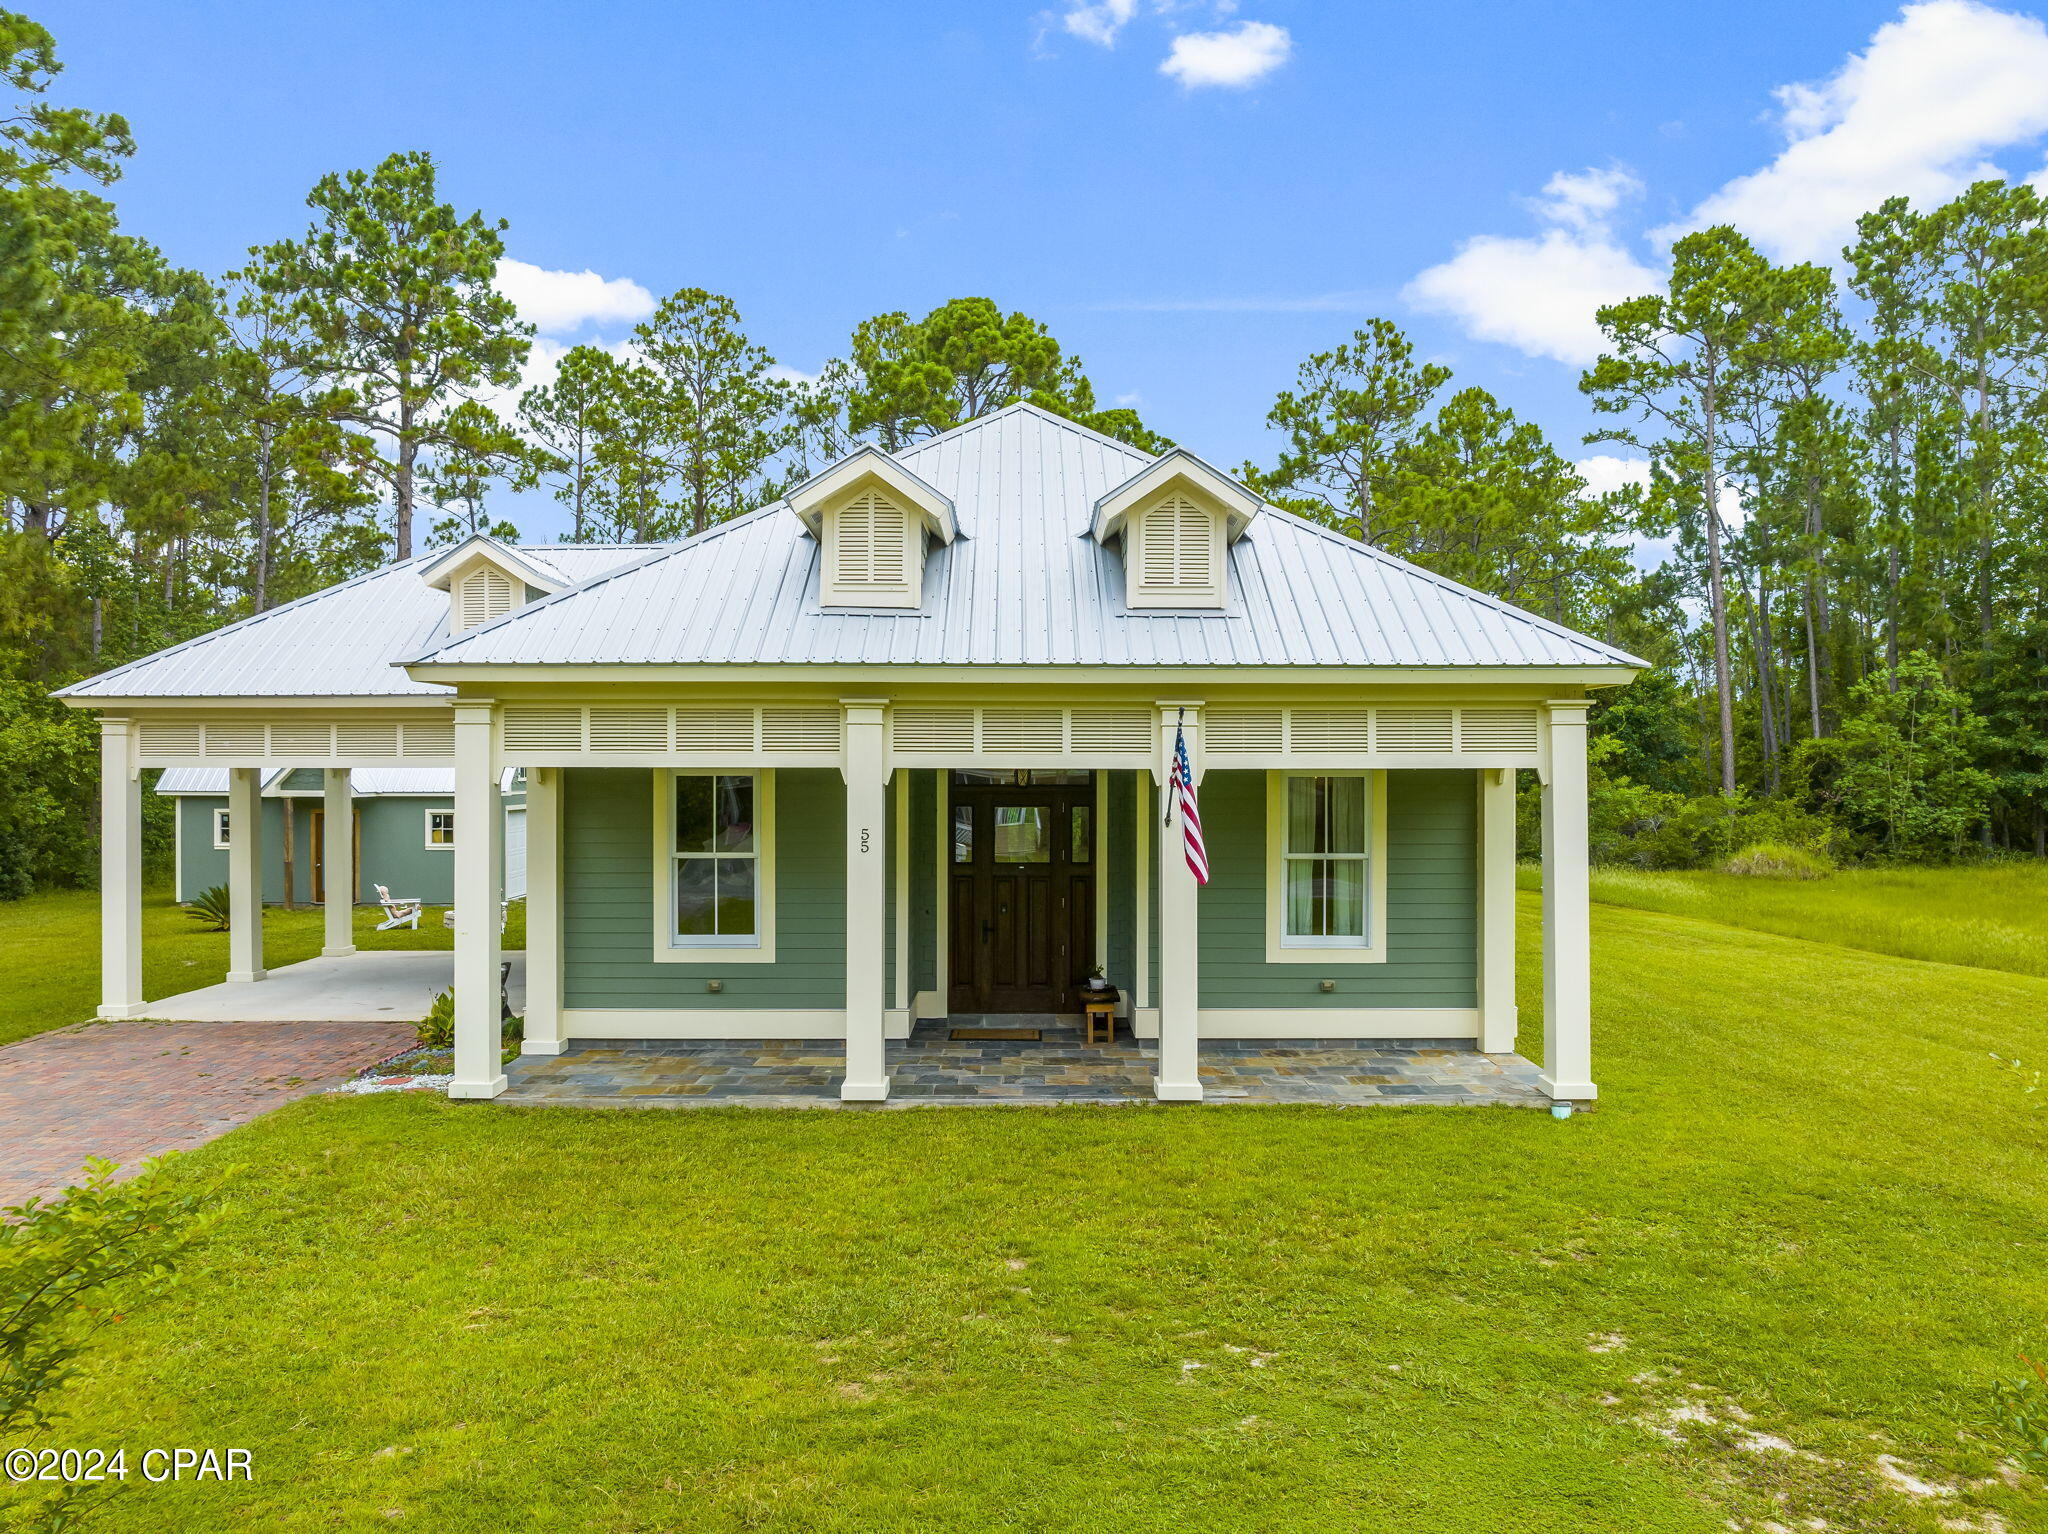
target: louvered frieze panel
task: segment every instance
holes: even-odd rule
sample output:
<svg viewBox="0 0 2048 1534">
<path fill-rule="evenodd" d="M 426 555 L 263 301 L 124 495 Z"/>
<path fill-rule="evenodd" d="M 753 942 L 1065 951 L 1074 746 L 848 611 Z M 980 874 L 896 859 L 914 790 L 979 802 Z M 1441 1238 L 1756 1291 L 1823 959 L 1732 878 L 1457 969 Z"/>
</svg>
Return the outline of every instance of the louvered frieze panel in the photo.
<svg viewBox="0 0 2048 1534">
<path fill-rule="evenodd" d="M 548 707 L 508 706 L 501 715 L 503 744 L 507 751 L 581 751 L 584 746 L 584 709 L 573 707 Z"/>
<path fill-rule="evenodd" d="M 1265 761 L 1277 764 L 1296 757 L 1421 758 L 1524 758 L 1518 765 L 1532 765 L 1540 743 L 1540 715 L 1535 706 L 1449 707 L 1260 707 L 1220 705 L 1204 710 L 1204 759 L 1219 765 Z"/>
<path fill-rule="evenodd" d="M 1154 712 L 1143 706 L 1065 708 L 1054 705 L 992 705 L 984 707 L 910 704 L 891 707 L 888 726 L 891 757 L 923 765 L 969 764 L 977 760 L 1028 759 L 1038 764 L 1070 758 L 1095 765 L 1144 765 L 1156 751 Z"/>
<path fill-rule="evenodd" d="M 1454 717 L 1452 709 L 1383 708 L 1376 710 L 1376 747 L 1382 753 L 1450 752 L 1455 744 Z"/>
<path fill-rule="evenodd" d="M 676 748 L 682 751 L 752 751 L 758 749 L 758 715 L 755 710 L 744 708 L 692 708 L 676 708 L 674 718 L 674 737 Z"/>
<path fill-rule="evenodd" d="M 146 720 L 138 724 L 138 756 L 152 764 L 182 761 L 241 765 L 312 766 L 397 762 L 445 764 L 453 752 L 453 724 L 437 718 L 401 721 L 323 718 L 316 714 L 297 714 L 266 721 L 250 718 Z"/>
<path fill-rule="evenodd" d="M 835 755 L 841 750 L 841 715 L 838 709 L 829 707 L 764 707 L 761 711 L 761 748 L 764 752 Z"/>
<path fill-rule="evenodd" d="M 671 710 L 657 707 L 593 707 L 588 710 L 588 750 L 594 754 L 619 753 L 647 754 L 668 752 L 671 739 Z"/>
<path fill-rule="evenodd" d="M 709 705 L 507 705 L 502 712 L 502 745 L 512 765 L 573 765 L 579 762 L 639 763 L 764 758 L 767 765 L 805 760 L 836 760 L 841 750 L 841 712 L 832 705 L 775 705 L 760 707 Z"/>
</svg>

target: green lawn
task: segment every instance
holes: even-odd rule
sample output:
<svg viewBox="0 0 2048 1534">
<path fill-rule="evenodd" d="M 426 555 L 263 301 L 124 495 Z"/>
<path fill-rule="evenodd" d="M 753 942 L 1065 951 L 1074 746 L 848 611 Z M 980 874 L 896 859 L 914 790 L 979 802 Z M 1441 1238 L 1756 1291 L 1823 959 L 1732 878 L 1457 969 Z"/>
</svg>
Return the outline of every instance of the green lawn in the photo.
<svg viewBox="0 0 2048 1534">
<path fill-rule="evenodd" d="M 0 1044 L 92 1017 L 99 1002 L 99 897 L 97 891 L 60 891 L 0 904 Z M 143 904 L 144 997 L 150 1001 L 223 981 L 227 972 L 228 936 L 191 919 L 164 888 L 145 892 Z M 317 956 L 322 945 L 323 911 L 314 906 L 288 912 L 272 908 L 264 912 L 265 965 L 274 968 Z M 355 911 L 356 944 L 362 948 L 424 949 L 452 947 L 452 933 L 442 925 L 440 908 L 428 908 L 417 930 L 373 931 L 383 912 L 369 906 Z M 512 903 L 504 942 L 509 949 L 523 946 L 524 902 Z"/>
<path fill-rule="evenodd" d="M 1933 868 L 1850 869 L 1816 881 L 1779 880 L 1690 871 L 1650 871 L 1605 867 L 1592 870 L 1592 898 L 1602 903 L 1704 918 L 1733 925 L 1901 956 L 2048 977 L 2048 863 L 2030 861 Z M 1537 889 L 1541 876 L 1533 865 L 1519 871 L 1523 889 Z"/>
<path fill-rule="evenodd" d="M 1560 1123 L 1530 1110 L 1214 1108 L 937 1109 L 898 1113 L 517 1111 L 420 1097 L 306 1100 L 200 1151 L 188 1165 L 245 1164 L 239 1207 L 212 1256 L 169 1301 L 121 1326 L 73 1399 L 62 1442 L 253 1448 L 255 1485 L 135 1489 L 103 1519 L 108 1530 L 1093 1531 L 1722 1531 L 1729 1528 L 1906 1531 L 2048 1527 L 2038 1483 L 2003 1486 L 1982 1431 L 1986 1385 L 2048 1339 L 2042 1263 L 2047 1125 L 1988 1055 L 2048 1056 L 2048 980 L 1925 964 L 1649 912 L 1597 907 L 1599 1111 Z M 1954 1494 L 1916 1498 L 1886 1480 L 1881 1455 Z M 1537 1015 L 1533 909 L 1524 909 L 1525 1017 Z"/>
</svg>

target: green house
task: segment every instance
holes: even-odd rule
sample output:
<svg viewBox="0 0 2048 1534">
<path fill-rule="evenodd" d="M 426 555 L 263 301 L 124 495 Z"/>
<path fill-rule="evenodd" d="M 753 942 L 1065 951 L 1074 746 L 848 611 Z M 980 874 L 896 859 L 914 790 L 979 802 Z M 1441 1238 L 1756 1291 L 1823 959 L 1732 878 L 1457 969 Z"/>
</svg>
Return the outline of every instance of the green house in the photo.
<svg viewBox="0 0 2048 1534">
<path fill-rule="evenodd" d="M 351 774 L 351 825 L 355 904 L 377 904 L 380 887 L 396 898 L 444 907 L 454 902 L 453 855 L 456 833 L 453 772 L 434 768 L 364 769 Z M 328 863 L 324 773 L 317 769 L 272 769 L 258 787 L 263 827 L 262 903 L 269 905 L 292 903 L 326 904 Z M 155 792 L 176 802 L 173 824 L 176 899 L 190 901 L 209 889 L 228 885 L 231 836 L 227 768 L 167 769 L 156 782 Z M 504 884 L 507 899 L 525 895 L 524 788 L 508 770 L 503 810 Z"/>
<path fill-rule="evenodd" d="M 445 771 L 456 825 L 490 824 L 446 853 L 456 917 L 457 1097 L 501 1091 L 496 904 L 508 887 L 501 783 L 520 770 L 527 926 L 525 1052 L 544 1055 L 594 1040 L 815 1039 L 844 1050 L 843 1098 L 886 1097 L 891 1045 L 936 1018 L 1072 1014 L 1098 970 L 1151 1058 L 1159 1098 L 1198 1099 L 1203 1041 L 1427 1039 L 1494 1054 L 1514 1048 L 1515 777 L 1542 782 L 1545 956 L 1542 1085 L 1557 1099 L 1591 1098 L 1585 767 L 1588 700 L 1640 670 L 1637 659 L 1272 506 L 1186 449 L 1152 455 L 1022 404 L 893 454 L 865 447 L 773 503 L 679 543 L 636 549 L 511 546 L 483 537 L 396 565 L 77 685 L 66 700 L 101 711 L 107 759 L 105 1016 L 140 1010 L 134 786 L 142 768 L 228 770 L 228 820 L 313 779 L 330 825 L 380 770 Z M 267 866 L 231 835 L 224 853 L 236 898 L 253 910 Z M 324 849 L 351 890 L 375 875 L 364 849 Z M 261 975 L 260 931 L 239 933 L 234 973 Z"/>
</svg>

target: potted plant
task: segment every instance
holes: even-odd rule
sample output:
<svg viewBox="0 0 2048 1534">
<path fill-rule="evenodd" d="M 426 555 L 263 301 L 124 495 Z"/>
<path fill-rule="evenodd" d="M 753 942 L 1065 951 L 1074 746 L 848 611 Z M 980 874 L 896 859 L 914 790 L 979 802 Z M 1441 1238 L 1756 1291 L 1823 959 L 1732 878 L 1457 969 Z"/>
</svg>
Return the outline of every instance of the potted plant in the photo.
<svg viewBox="0 0 2048 1534">
<path fill-rule="evenodd" d="M 1080 990 L 1084 1001 L 1102 1001 L 1112 999 L 1116 996 L 1116 988 L 1107 980 L 1105 968 L 1098 963 L 1092 969 Z"/>
</svg>

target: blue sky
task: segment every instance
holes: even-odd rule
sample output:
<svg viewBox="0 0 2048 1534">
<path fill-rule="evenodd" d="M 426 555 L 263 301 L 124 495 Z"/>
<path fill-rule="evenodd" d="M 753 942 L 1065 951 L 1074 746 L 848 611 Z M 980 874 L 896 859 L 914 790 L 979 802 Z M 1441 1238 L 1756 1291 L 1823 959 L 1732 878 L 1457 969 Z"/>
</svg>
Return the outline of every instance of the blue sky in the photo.
<svg viewBox="0 0 2048 1534">
<path fill-rule="evenodd" d="M 958 0 L 952 4 L 444 4 L 78 0 L 34 13 L 55 31 L 67 66 L 56 99 L 126 113 L 142 147 L 116 194 L 127 226 L 191 266 L 223 272 L 252 244 L 303 230 L 305 192 L 319 175 L 415 147 L 436 155 L 449 199 L 510 221 L 508 287 L 547 328 L 539 360 L 580 339 L 618 340 L 648 296 L 695 284 L 732 295 L 755 338 L 792 369 L 813 372 L 864 316 L 976 292 L 1035 315 L 1086 362 L 1103 398 L 1133 402 L 1155 427 L 1224 464 L 1272 456 L 1262 416 L 1299 361 L 1379 313 L 1405 326 L 1423 350 L 1543 424 L 1571 457 L 1591 423 L 1575 389 L 1593 303 L 1646 288 L 1674 231 L 1726 217 L 1782 258 L 1831 258 L 1857 212 L 1895 191 L 1934 200 L 1986 170 L 2038 176 L 2048 127 L 2048 31 L 2030 11 L 1960 0 L 1899 4 L 1315 3 L 1311 0 Z M 507 503 L 531 535 L 558 530 L 550 507 Z"/>
</svg>

